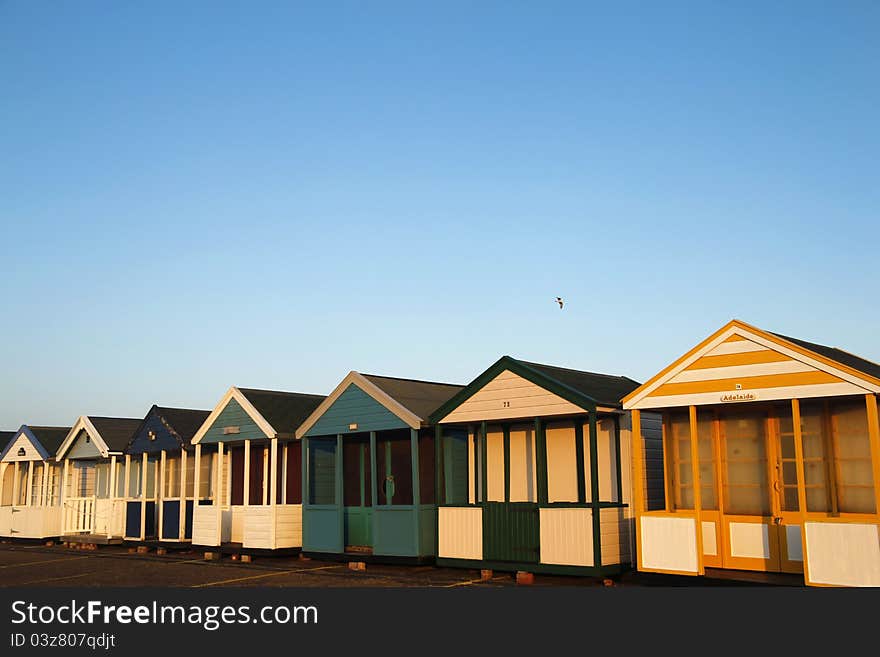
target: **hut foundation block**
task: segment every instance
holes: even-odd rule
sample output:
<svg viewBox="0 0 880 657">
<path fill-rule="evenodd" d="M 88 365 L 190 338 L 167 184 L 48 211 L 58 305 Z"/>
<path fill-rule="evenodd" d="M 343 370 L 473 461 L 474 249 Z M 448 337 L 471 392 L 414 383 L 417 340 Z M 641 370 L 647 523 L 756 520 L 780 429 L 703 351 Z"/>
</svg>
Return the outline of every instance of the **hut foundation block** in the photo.
<svg viewBox="0 0 880 657">
<path fill-rule="evenodd" d="M 534 574 L 529 572 L 523 571 L 517 571 L 516 576 L 516 583 L 519 585 L 530 585 L 534 584 Z"/>
</svg>

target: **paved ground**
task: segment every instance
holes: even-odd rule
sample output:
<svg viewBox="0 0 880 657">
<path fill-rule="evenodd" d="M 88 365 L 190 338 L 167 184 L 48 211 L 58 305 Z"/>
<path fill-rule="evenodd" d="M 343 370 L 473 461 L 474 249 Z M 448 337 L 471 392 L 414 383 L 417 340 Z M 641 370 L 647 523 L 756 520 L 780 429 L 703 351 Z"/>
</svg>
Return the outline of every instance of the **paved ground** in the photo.
<svg viewBox="0 0 880 657">
<path fill-rule="evenodd" d="M 159 555 L 153 550 L 147 553 L 137 553 L 124 546 L 101 546 L 92 551 L 40 544 L 0 543 L 0 587 L 22 586 L 35 587 L 79 586 L 150 586 L 211 587 L 215 586 L 306 587 L 493 587 L 517 585 L 511 573 L 498 573 L 489 581 L 481 582 L 479 571 L 423 566 L 368 564 L 365 571 L 351 571 L 346 562 L 302 560 L 295 556 L 257 556 L 252 563 L 243 563 L 225 555 L 218 561 L 204 561 L 204 550 L 169 550 L 167 554 Z M 711 582 L 702 578 L 680 578 L 632 573 L 616 578 L 617 586 L 685 585 L 705 585 Z M 555 586 L 602 586 L 603 582 L 594 578 L 547 576 L 537 575 L 534 585 Z M 711 584 L 734 584 L 712 580 Z"/>
</svg>

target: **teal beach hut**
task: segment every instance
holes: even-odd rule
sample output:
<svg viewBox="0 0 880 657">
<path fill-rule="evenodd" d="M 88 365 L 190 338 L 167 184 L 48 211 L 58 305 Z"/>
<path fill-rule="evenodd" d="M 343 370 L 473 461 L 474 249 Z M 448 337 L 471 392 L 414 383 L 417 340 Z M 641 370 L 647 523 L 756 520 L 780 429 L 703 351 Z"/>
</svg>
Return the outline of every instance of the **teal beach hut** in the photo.
<svg viewBox="0 0 880 657">
<path fill-rule="evenodd" d="M 296 431 L 296 437 L 302 441 L 303 469 L 303 553 L 366 555 L 420 560 L 435 555 L 436 508 L 434 486 L 434 433 L 428 422 L 428 415 L 461 390 L 463 386 L 365 374 L 352 371 Z"/>
</svg>

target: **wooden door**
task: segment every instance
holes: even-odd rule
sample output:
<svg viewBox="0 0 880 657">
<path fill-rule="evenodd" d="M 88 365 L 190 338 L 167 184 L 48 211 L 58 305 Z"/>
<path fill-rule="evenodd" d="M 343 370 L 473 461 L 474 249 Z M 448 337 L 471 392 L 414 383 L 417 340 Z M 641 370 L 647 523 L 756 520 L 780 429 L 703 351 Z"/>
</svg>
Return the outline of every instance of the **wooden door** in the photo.
<svg viewBox="0 0 880 657">
<path fill-rule="evenodd" d="M 483 505 L 483 553 L 485 561 L 499 561 L 521 563 L 538 563 L 540 539 L 539 532 L 539 516 L 538 505 L 533 503 L 518 503 L 488 502 Z"/>
</svg>

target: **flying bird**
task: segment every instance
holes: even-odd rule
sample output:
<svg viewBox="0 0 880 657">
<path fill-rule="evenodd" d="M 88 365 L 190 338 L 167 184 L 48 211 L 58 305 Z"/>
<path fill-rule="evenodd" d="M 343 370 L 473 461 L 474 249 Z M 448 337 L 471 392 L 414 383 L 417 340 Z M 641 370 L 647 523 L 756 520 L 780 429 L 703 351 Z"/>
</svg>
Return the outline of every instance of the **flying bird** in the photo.
<svg viewBox="0 0 880 657">
<path fill-rule="evenodd" d="M 563 305 L 564 303 L 562 298 L 557 296 L 556 299 L 555 299 L 561 310 L 563 307 Z"/>
</svg>

